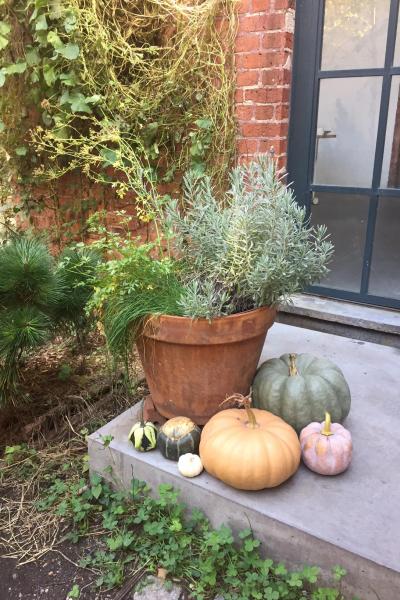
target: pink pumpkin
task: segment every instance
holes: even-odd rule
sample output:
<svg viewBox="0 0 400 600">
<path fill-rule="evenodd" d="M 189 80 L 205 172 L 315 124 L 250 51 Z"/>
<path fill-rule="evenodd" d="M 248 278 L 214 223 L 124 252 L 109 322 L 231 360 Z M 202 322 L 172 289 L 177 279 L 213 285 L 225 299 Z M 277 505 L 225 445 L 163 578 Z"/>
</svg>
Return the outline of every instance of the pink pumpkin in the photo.
<svg viewBox="0 0 400 600">
<path fill-rule="evenodd" d="M 307 467 L 313 471 L 323 475 L 336 475 L 346 470 L 351 462 L 352 454 L 352 440 L 350 432 L 341 425 L 337 423 L 331 424 L 331 418 L 329 413 L 325 413 L 325 422 L 320 423 L 314 422 L 304 428 L 300 434 L 300 441 L 303 460 Z"/>
</svg>

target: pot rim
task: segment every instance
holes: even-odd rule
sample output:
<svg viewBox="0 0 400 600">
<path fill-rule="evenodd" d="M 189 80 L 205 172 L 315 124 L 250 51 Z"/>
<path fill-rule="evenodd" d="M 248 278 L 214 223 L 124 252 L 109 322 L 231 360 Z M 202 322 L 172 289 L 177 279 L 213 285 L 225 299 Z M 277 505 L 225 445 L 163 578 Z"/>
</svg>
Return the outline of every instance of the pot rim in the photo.
<svg viewBox="0 0 400 600">
<path fill-rule="evenodd" d="M 277 310 L 267 306 L 209 320 L 205 318 L 196 319 L 172 315 L 154 315 L 145 320 L 139 340 L 139 346 L 143 338 L 151 339 L 176 344 L 207 346 L 217 344 L 236 343 L 242 340 L 248 339 L 263 335 L 274 322 Z"/>
<path fill-rule="evenodd" d="M 250 316 L 254 313 L 267 312 L 271 311 L 278 312 L 278 306 L 262 306 L 254 309 L 243 311 L 229 315 L 225 315 L 209 319 L 204 317 L 198 317 L 200 318 L 186 316 L 172 315 L 162 313 L 158 314 L 153 314 L 146 318 L 146 323 L 147 323 L 156 319 L 164 319 L 180 321 L 180 322 L 187 321 L 199 322 L 208 323 L 218 322 L 219 321 L 238 318 L 249 315 Z"/>
</svg>

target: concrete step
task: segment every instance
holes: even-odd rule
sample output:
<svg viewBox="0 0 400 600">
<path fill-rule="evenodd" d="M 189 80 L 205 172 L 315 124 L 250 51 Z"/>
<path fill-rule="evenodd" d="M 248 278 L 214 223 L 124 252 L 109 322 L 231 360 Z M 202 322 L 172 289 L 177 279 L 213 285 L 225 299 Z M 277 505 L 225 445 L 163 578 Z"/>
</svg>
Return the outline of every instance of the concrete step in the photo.
<svg viewBox="0 0 400 600">
<path fill-rule="evenodd" d="M 307 294 L 298 294 L 293 297 L 293 304 L 282 306 L 278 315 L 278 321 L 283 323 L 351 338 L 400 348 L 400 311 L 361 304 Z"/>
<path fill-rule="evenodd" d="M 302 466 L 293 478 L 278 488 L 259 492 L 244 492 L 232 489 L 205 473 L 193 480 L 180 477 L 175 463 L 164 459 L 157 451 L 144 454 L 137 453 L 127 439 L 128 431 L 138 415 L 138 407 L 133 407 L 89 437 L 90 469 L 101 474 L 121 487 L 129 487 L 132 477 L 147 481 L 156 492 L 158 484 L 168 482 L 181 490 L 182 499 L 188 506 L 202 508 L 215 527 L 225 523 L 236 532 L 251 525 L 255 534 L 262 542 L 265 553 L 294 567 L 304 564 L 319 565 L 327 578 L 332 565 L 341 564 L 348 572 L 343 588 L 350 597 L 353 593 L 363 600 L 400 600 L 400 353 L 398 349 L 277 323 L 270 329 L 262 356 L 263 360 L 289 352 L 307 352 L 330 358 L 342 368 L 352 391 L 352 408 L 345 425 L 352 431 L 354 446 L 354 459 L 348 471 L 336 477 L 321 477 Z M 114 437 L 108 449 L 103 446 L 100 436 L 110 434 Z M 105 469 L 110 465 L 114 471 L 112 477 Z"/>
</svg>

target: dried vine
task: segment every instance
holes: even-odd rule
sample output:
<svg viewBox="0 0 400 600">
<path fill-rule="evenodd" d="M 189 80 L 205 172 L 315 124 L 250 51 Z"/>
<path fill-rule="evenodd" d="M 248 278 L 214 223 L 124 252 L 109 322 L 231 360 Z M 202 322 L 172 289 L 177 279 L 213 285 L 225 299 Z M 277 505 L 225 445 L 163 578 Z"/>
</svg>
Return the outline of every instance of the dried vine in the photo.
<svg viewBox="0 0 400 600">
<path fill-rule="evenodd" d="M 217 182 L 222 180 L 233 158 L 235 129 L 233 110 L 234 79 L 232 75 L 233 45 L 236 29 L 235 0 L 54 0 L 30 2 L 26 0 L 0 0 L 0 122 L 0 152 L 7 158 L 3 162 L 3 181 L 10 181 L 15 173 L 20 182 L 35 186 L 44 181 L 59 180 L 65 173 L 78 171 L 94 181 L 112 185 L 120 199 L 134 191 L 139 216 L 144 222 L 152 219 L 154 210 L 152 188 L 155 184 L 172 181 L 177 174 L 190 167 L 200 172 L 207 170 Z M 2 196 L 9 197 L 10 189 L 3 190 Z"/>
</svg>

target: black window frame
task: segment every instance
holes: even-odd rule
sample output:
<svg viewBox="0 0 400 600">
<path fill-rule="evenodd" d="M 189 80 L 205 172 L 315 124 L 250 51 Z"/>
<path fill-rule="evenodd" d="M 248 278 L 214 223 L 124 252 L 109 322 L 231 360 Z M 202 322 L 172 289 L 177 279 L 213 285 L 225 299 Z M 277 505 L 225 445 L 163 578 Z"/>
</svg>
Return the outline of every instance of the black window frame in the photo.
<svg viewBox="0 0 400 600">
<path fill-rule="evenodd" d="M 296 0 L 296 12 L 290 118 L 289 124 L 287 169 L 289 182 L 299 203 L 304 206 L 310 215 L 313 193 L 324 192 L 345 194 L 364 195 L 369 197 L 369 205 L 360 292 L 354 292 L 321 286 L 312 286 L 308 291 L 319 295 L 392 308 L 400 309 L 400 300 L 381 296 L 376 296 L 368 293 L 379 197 L 389 197 L 400 203 L 400 189 L 381 188 L 381 174 L 385 148 L 385 140 L 391 89 L 392 77 L 400 74 L 400 67 L 392 67 L 395 52 L 400 0 L 391 0 L 384 67 L 380 68 L 333 70 L 321 70 L 325 0 Z M 362 77 L 377 76 L 383 77 L 372 183 L 371 187 L 350 187 L 312 184 L 313 177 L 320 81 L 329 78 Z"/>
</svg>

